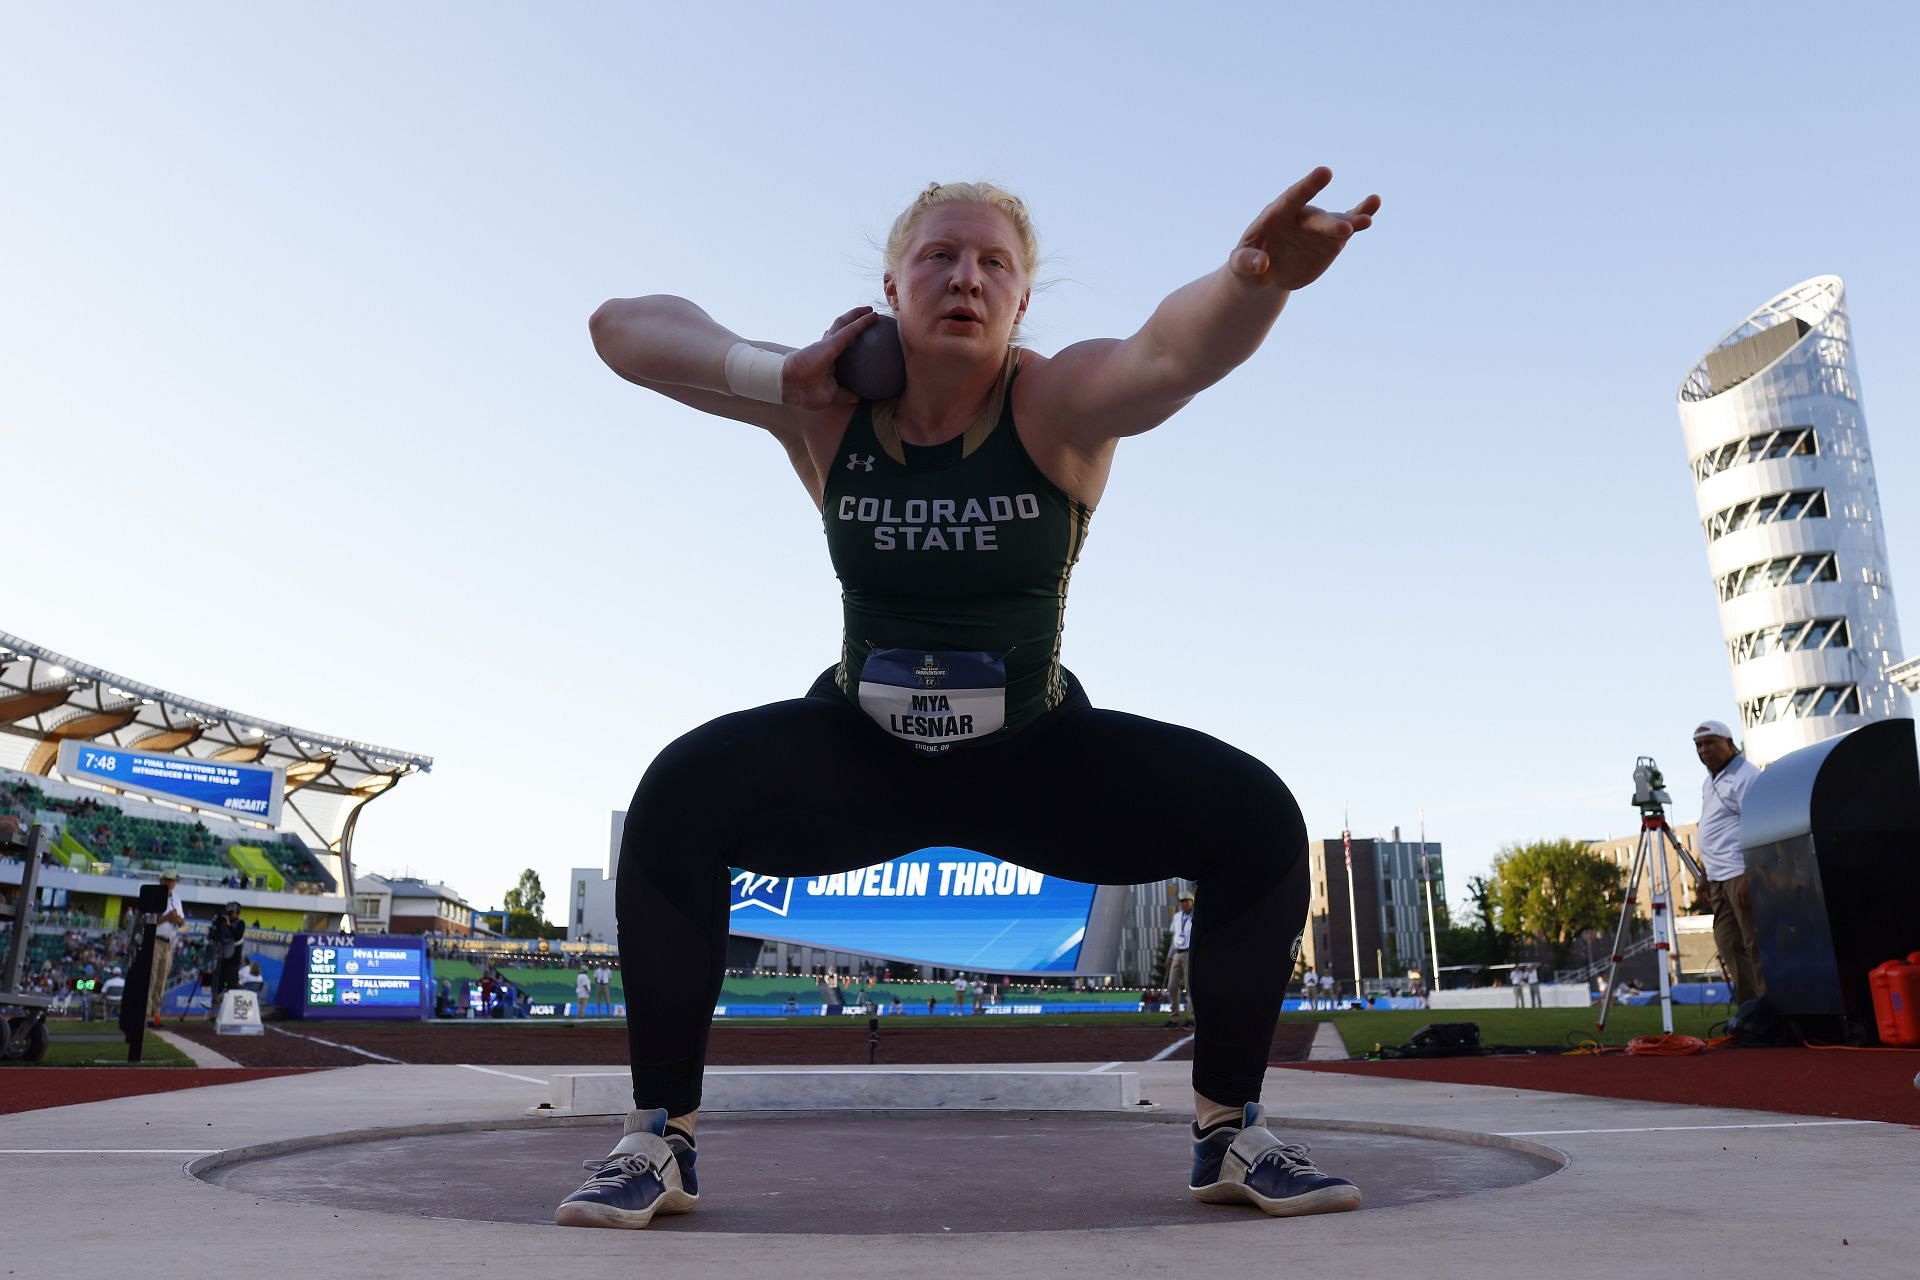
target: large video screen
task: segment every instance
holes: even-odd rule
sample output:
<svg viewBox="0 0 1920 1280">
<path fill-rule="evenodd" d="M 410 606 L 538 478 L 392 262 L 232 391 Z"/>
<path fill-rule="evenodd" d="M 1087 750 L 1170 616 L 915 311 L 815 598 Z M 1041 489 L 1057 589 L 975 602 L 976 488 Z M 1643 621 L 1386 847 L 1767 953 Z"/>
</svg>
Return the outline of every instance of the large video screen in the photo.
<svg viewBox="0 0 1920 1280">
<path fill-rule="evenodd" d="M 291 943 L 276 1002 L 295 1017 L 321 1019 L 420 1019 L 429 1015 L 427 958 L 420 937 L 314 934 L 300 934 Z"/>
<path fill-rule="evenodd" d="M 232 816 L 251 818 L 277 827 L 282 817 L 283 773 L 275 768 L 102 746 L 90 741 L 70 739 L 62 742 L 58 759 L 59 772 L 70 780 L 81 779 Z"/>
<path fill-rule="evenodd" d="M 1049 876 L 977 852 L 950 847 L 932 847 L 884 863 L 844 873 L 810 877 L 773 877 L 738 868 L 732 873 L 730 933 L 944 967 L 999 973 L 1071 972 L 1077 965 L 1097 887 Z"/>
</svg>

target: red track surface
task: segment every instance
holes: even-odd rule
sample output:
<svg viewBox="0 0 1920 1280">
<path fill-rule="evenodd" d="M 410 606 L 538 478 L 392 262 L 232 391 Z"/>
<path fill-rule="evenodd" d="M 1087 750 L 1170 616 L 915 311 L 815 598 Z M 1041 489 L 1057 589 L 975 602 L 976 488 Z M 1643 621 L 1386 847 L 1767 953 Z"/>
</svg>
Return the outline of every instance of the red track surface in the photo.
<svg viewBox="0 0 1920 1280">
<path fill-rule="evenodd" d="M 1304 1065 L 1312 1024 L 1282 1023 L 1269 1059 L 1276 1065 L 1368 1076 L 1568 1093 L 1920 1125 L 1920 1093 L 1913 1084 L 1920 1053 L 1798 1049 L 1731 1049 L 1684 1057 L 1552 1055 Z M 295 1023 L 261 1037 L 215 1037 L 203 1027 L 183 1026 L 180 1032 L 242 1062 L 243 1069 L 127 1068 L 11 1068 L 0 1072 L 0 1113 L 269 1077 L 295 1069 L 364 1064 L 375 1060 L 340 1046 L 353 1045 L 406 1063 L 624 1064 L 626 1033 L 618 1025 Z M 881 1063 L 1144 1061 L 1190 1033 L 1153 1027 L 974 1026 L 892 1025 L 882 1029 Z M 804 1065 L 866 1062 L 867 1038 L 864 1023 L 714 1029 L 709 1059 L 715 1065 Z M 1190 1059 L 1190 1044 L 1171 1055 Z"/>
<path fill-rule="evenodd" d="M 0 1114 L 17 1112 L 138 1095 L 225 1084 L 298 1073 L 296 1069 L 204 1069 L 160 1067 L 13 1067 L 0 1072 Z"/>
<path fill-rule="evenodd" d="M 1791 1114 L 1920 1125 L 1920 1094 L 1914 1083 L 1920 1052 L 1789 1049 L 1726 1049 L 1682 1057 L 1555 1055 L 1440 1059 L 1435 1060 L 1288 1064 L 1300 1069 L 1368 1076 L 1783 1112 Z"/>
<path fill-rule="evenodd" d="M 390 1022 L 273 1022 L 262 1037 L 215 1037 L 203 1024 L 180 1026 L 179 1033 L 249 1066 L 347 1066 L 387 1059 L 409 1064 L 626 1065 L 629 1047 L 624 1025 L 481 1021 L 446 1024 Z M 1011 1019 L 984 1018 L 977 1021 L 930 1019 L 886 1023 L 880 1034 L 878 1061 L 886 1064 L 1144 1061 L 1172 1047 L 1171 1059 L 1184 1060 L 1192 1057 L 1191 1031 L 1150 1026 L 1024 1026 Z M 870 1046 L 864 1018 L 746 1027 L 717 1024 L 712 1032 L 707 1062 L 716 1066 L 865 1064 Z M 1269 1057 L 1270 1062 L 1303 1061 L 1314 1031 L 1312 1024 L 1284 1023 L 1278 1025 Z"/>
</svg>

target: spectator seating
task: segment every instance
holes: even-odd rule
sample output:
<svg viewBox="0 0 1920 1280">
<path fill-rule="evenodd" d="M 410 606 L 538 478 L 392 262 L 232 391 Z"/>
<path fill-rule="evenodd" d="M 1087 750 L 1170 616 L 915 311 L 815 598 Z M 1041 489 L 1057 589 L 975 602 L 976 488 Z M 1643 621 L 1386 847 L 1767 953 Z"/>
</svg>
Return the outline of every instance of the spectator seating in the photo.
<svg viewBox="0 0 1920 1280">
<path fill-rule="evenodd" d="M 28 821 L 51 819 L 58 827 L 50 846 L 57 859 L 77 871 L 120 870 L 147 876 L 170 867 L 203 879 L 224 879 L 237 869 L 266 889 L 332 893 L 338 883 L 296 835 L 269 833 L 215 820 L 215 826 L 186 817 L 154 816 L 168 811 L 141 801 L 113 801 L 86 790 L 0 769 L 0 812 Z"/>
<path fill-rule="evenodd" d="M 95 865 L 95 860 L 91 854 L 75 840 L 69 832 L 63 829 L 51 844 L 51 851 L 56 858 L 71 869 L 85 873 L 91 872 Z"/>
<path fill-rule="evenodd" d="M 540 969 L 508 966 L 495 969 L 499 976 L 527 996 L 532 1003 L 552 1005 L 558 1008 L 574 1001 L 577 993 L 574 974 L 571 970 L 546 968 Z"/>
<path fill-rule="evenodd" d="M 951 982 L 877 981 L 871 991 L 849 992 L 845 998 L 852 1002 L 869 998 L 888 1004 L 896 995 L 903 1004 L 924 1006 L 930 997 L 944 1004 L 953 1001 L 954 991 Z"/>
<path fill-rule="evenodd" d="M 260 847 L 235 843 L 227 846 L 226 855 L 235 868 L 255 882 L 263 884 L 267 888 L 274 891 L 283 891 L 288 879 Z"/>
<path fill-rule="evenodd" d="M 309 891 L 332 892 L 337 886 L 334 877 L 323 868 L 306 845 L 295 836 L 284 834 L 279 839 L 261 846 L 262 850 L 295 888 Z"/>
<path fill-rule="evenodd" d="M 757 1006 L 784 1006 L 790 998 L 799 1007 L 818 1007 L 824 1003 L 817 981 L 809 977 L 744 977 L 728 976 L 723 983 L 718 1003 Z"/>
<path fill-rule="evenodd" d="M 445 958 L 435 958 L 432 963 L 434 977 L 436 982 L 443 978 L 449 980 L 457 991 L 463 982 L 478 983 L 482 975 L 480 967 L 468 960 Z"/>
<path fill-rule="evenodd" d="M 68 951 L 68 943 L 61 933 L 35 931 L 28 939 L 25 961 L 25 971 L 30 974 L 49 963 L 64 959 Z M 0 925 L 0 957 L 9 954 L 13 927 L 9 924 Z"/>
</svg>

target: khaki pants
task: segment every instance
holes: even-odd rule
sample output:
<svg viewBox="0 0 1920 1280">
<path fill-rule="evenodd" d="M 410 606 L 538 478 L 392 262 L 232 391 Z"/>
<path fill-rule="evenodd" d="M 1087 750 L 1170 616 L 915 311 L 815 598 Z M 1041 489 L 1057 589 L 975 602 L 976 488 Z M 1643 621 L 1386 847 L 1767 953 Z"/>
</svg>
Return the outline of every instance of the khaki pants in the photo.
<svg viewBox="0 0 1920 1280">
<path fill-rule="evenodd" d="M 154 955 L 148 1001 L 148 1019 L 158 1019 L 172 963 L 174 943 L 173 938 L 155 938 Z"/>
<path fill-rule="evenodd" d="M 1707 881 L 1703 897 L 1712 910 L 1714 936 L 1724 970 L 1733 986 L 1736 1004 L 1765 995 L 1765 984 L 1758 958 L 1757 944 L 1746 878 L 1743 874 L 1724 881 Z"/>
<path fill-rule="evenodd" d="M 1168 969 L 1168 998 L 1171 1017 L 1177 1018 L 1183 1015 L 1192 1021 L 1192 1013 L 1188 972 L 1189 952 L 1176 950 L 1170 955 Z"/>
</svg>

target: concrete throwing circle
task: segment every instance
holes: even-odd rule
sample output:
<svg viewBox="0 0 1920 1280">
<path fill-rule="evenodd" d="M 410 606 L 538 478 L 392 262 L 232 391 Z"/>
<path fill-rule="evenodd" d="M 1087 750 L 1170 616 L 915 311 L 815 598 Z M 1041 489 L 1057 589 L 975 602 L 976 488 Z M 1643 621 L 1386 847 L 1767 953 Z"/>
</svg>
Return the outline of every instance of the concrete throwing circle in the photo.
<svg viewBox="0 0 1920 1280">
<path fill-rule="evenodd" d="M 1265 1220 L 1256 1208 L 1197 1204 L 1185 1190 L 1191 1153 L 1188 1129 L 1179 1117 L 1063 1113 L 857 1112 L 705 1116 L 700 1127 L 700 1205 L 692 1214 L 656 1219 L 649 1231 L 874 1235 L 1094 1229 Z M 326 1144 L 258 1154 L 238 1151 L 190 1166 L 205 1181 L 244 1193 L 335 1207 L 453 1219 L 551 1225 L 554 1207 L 586 1177 L 581 1162 L 609 1151 L 620 1130 L 610 1123 L 500 1126 L 391 1136 L 337 1135 Z M 1310 1142 L 1318 1167 L 1360 1184 L 1369 1210 L 1448 1198 L 1534 1181 L 1564 1167 L 1545 1147 L 1440 1131 L 1377 1131 L 1385 1126 L 1330 1127 L 1275 1123 L 1284 1140 Z"/>
</svg>

